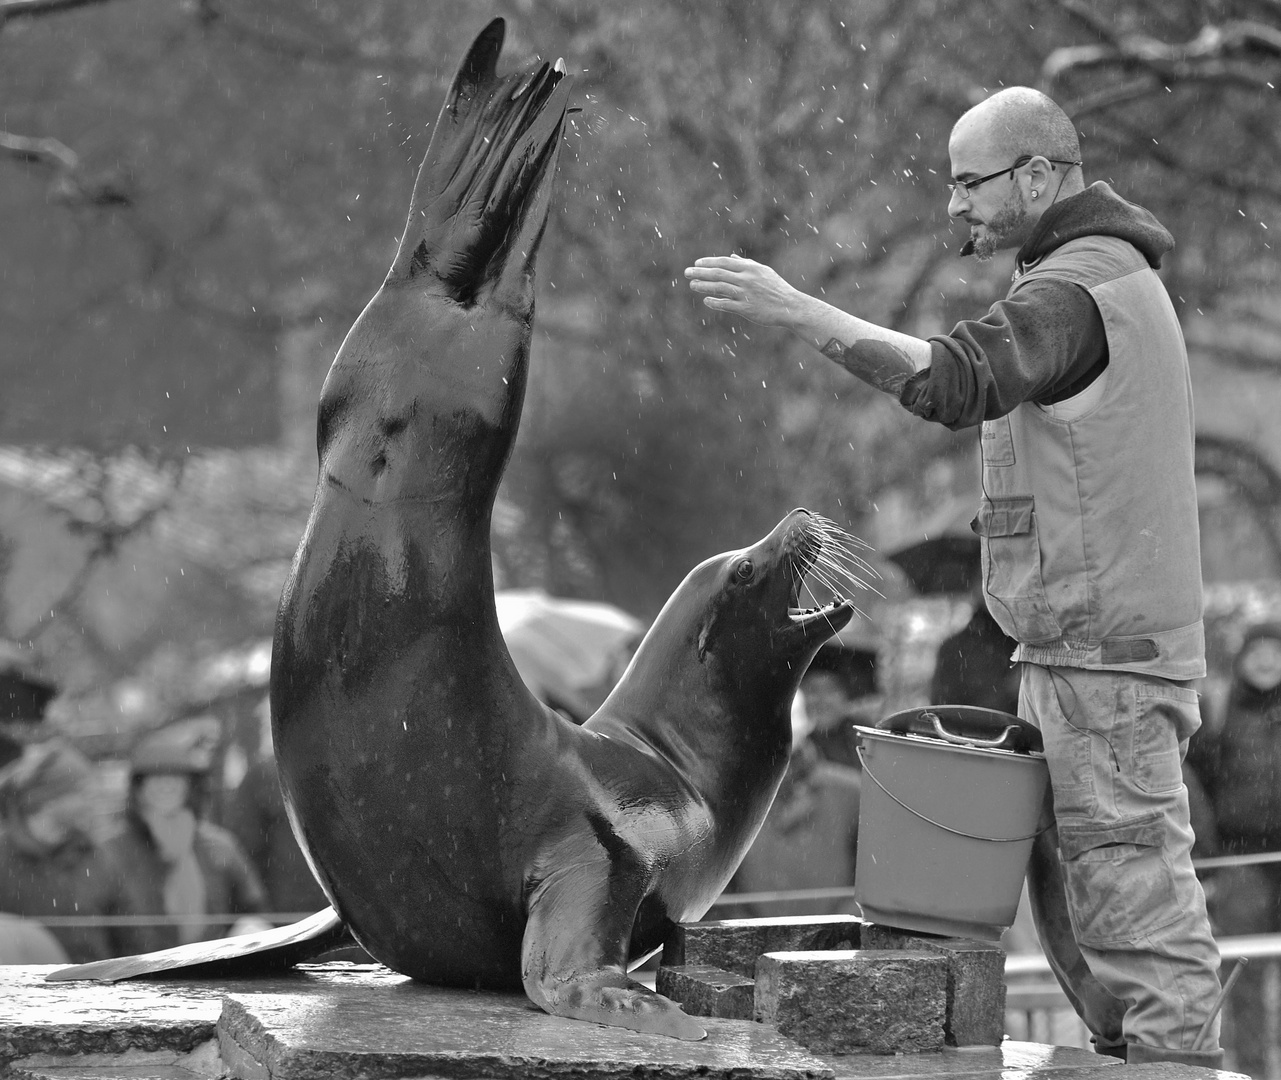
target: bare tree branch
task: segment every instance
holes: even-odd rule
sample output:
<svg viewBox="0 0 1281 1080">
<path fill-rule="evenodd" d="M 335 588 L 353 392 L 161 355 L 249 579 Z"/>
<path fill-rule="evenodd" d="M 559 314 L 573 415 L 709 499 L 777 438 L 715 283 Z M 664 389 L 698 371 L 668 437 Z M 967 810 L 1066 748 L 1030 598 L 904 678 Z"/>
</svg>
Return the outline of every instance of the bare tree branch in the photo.
<svg viewBox="0 0 1281 1080">
<path fill-rule="evenodd" d="M 905 282 L 900 292 L 900 303 L 896 306 L 891 321 L 891 328 L 897 330 L 905 330 L 922 293 L 929 284 L 944 261 L 955 256 L 954 252 L 944 247 L 940 246 L 931 250 L 920 262 L 911 278 Z"/>
<path fill-rule="evenodd" d="M 0 130 L 0 151 L 18 159 L 49 166 L 54 170 L 53 195 L 66 202 L 103 206 L 109 205 L 130 206 L 133 200 L 123 181 L 114 175 L 103 175 L 91 178 L 85 175 L 78 155 L 56 138 L 25 136 Z"/>
<path fill-rule="evenodd" d="M 1104 20 L 1097 17 L 1087 5 L 1079 0 L 1054 0 L 1058 7 L 1104 41 L 1116 46 L 1118 42 L 1118 36 L 1111 25 Z"/>
<path fill-rule="evenodd" d="M 1112 107 L 1143 99 L 1162 90 L 1164 83 L 1151 73 L 1145 73 L 1125 82 L 1110 86 L 1079 98 L 1064 100 L 1061 105 L 1066 114 L 1074 120 Z"/>
<path fill-rule="evenodd" d="M 0 148 L 17 157 L 32 161 L 50 163 L 56 168 L 72 171 L 79 167 L 79 159 L 77 154 L 64 144 L 52 137 L 31 137 L 0 131 Z"/>
<path fill-rule="evenodd" d="M 1089 28 L 1102 41 L 1096 44 L 1065 46 L 1051 51 L 1042 65 L 1043 79 L 1051 86 L 1071 73 L 1104 67 L 1147 69 L 1150 74 L 1149 94 L 1171 82 L 1202 81 L 1238 82 L 1251 88 L 1275 90 L 1281 59 L 1281 29 L 1255 20 L 1232 20 L 1204 26 L 1191 41 L 1170 43 L 1143 34 L 1119 34 L 1095 16 L 1080 0 L 1055 0 L 1059 7 Z M 1078 114 L 1144 96 L 1143 83 L 1135 79 L 1109 91 L 1099 91 L 1078 105 Z"/>
<path fill-rule="evenodd" d="M 1160 145 L 1151 143 L 1140 131 L 1122 122 L 1114 122 L 1119 146 L 1142 145 L 1144 156 L 1169 170 L 1172 174 L 1186 177 L 1207 188 L 1223 192 L 1238 198 L 1253 195 L 1261 195 L 1273 200 L 1281 200 L 1281 183 L 1251 177 L 1225 167 L 1203 168 Z"/>
<path fill-rule="evenodd" d="M 239 14 L 228 10 L 226 5 L 213 0 L 199 0 L 199 19 L 207 25 L 219 28 L 236 41 L 283 59 L 378 71 L 395 70 L 417 72 L 422 68 L 422 57 L 391 53 L 374 56 L 366 55 L 350 43 L 316 35 L 308 37 L 282 34 L 274 29 L 265 29 Z"/>
<path fill-rule="evenodd" d="M 0 25 L 8 18 L 24 16 L 30 17 L 47 14 L 67 9 L 99 3 L 110 2 L 110 0 L 0 0 Z"/>
</svg>

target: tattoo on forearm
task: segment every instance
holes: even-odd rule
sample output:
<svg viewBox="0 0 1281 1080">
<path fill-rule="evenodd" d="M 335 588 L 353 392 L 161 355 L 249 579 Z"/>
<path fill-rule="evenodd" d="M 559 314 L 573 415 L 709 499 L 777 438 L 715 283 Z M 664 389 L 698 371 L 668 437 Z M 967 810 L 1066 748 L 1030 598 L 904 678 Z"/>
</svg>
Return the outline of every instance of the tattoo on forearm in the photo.
<svg viewBox="0 0 1281 1080">
<path fill-rule="evenodd" d="M 855 376 L 884 392 L 899 395 L 907 381 L 915 372 L 912 362 L 904 351 L 891 343 L 870 338 L 861 339 L 847 346 L 835 337 L 820 349 L 822 354 L 840 365 Z"/>
</svg>

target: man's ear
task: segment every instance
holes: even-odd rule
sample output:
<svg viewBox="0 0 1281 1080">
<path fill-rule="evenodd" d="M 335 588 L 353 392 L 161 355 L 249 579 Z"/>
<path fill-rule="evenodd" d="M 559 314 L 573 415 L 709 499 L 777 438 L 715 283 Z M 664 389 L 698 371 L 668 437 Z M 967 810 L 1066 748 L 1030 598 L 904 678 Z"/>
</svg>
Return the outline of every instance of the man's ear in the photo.
<svg viewBox="0 0 1281 1080">
<path fill-rule="evenodd" d="M 1039 202 L 1044 199 L 1047 205 L 1053 198 L 1053 194 L 1056 188 L 1055 173 L 1052 164 L 1047 158 L 1038 155 L 1033 157 L 1028 163 L 1028 171 L 1029 187 L 1033 197 Z"/>
</svg>

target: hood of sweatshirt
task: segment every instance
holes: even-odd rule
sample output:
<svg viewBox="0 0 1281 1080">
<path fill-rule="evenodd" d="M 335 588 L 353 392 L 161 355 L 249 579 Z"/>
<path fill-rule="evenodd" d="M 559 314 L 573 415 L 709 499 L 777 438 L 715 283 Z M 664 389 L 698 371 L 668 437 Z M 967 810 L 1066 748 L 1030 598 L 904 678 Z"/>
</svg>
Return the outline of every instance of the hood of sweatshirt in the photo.
<svg viewBox="0 0 1281 1080">
<path fill-rule="evenodd" d="M 1261 689 L 1245 679 L 1241 670 L 1241 661 L 1254 642 L 1265 639 L 1281 642 L 1281 624 L 1268 622 L 1251 626 L 1245 634 L 1241 645 L 1233 661 L 1230 699 L 1233 705 L 1257 710 L 1274 709 L 1281 705 L 1281 684 Z"/>
<path fill-rule="evenodd" d="M 1068 241 L 1091 235 L 1105 235 L 1122 239 L 1138 249 L 1153 269 L 1159 268 L 1161 259 L 1174 245 L 1173 237 L 1148 210 L 1119 196 L 1105 183 L 1101 181 L 1092 184 L 1083 191 L 1054 204 L 1043 213 L 1031 235 L 1018 252 L 1017 261 L 1020 269 L 1025 269 Z"/>
</svg>

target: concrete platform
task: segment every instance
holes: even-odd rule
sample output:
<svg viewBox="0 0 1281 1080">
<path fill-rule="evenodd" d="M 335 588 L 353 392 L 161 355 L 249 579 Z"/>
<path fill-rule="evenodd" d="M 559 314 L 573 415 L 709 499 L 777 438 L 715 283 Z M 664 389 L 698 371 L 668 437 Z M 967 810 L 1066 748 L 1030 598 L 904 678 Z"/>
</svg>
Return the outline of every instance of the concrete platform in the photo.
<svg viewBox="0 0 1281 1080">
<path fill-rule="evenodd" d="M 328 964 L 302 967 L 288 974 L 247 980 L 141 980 L 112 984 L 43 982 L 48 967 L 0 967 L 0 1075 L 9 1080 L 170 1080 L 367 1080 L 379 1078 L 630 1078 L 767 1080 L 924 1080 L 938 1077 L 986 1080 L 1210 1080 L 1239 1075 L 1176 1065 L 1127 1066 L 1082 1050 L 1006 1041 L 998 1047 L 955 1049 L 913 1054 L 830 1056 L 812 1054 L 762 1023 L 706 1017 L 707 1041 L 688 1043 L 547 1016 L 520 995 L 449 990 L 416 984 L 377 965 Z"/>
</svg>

